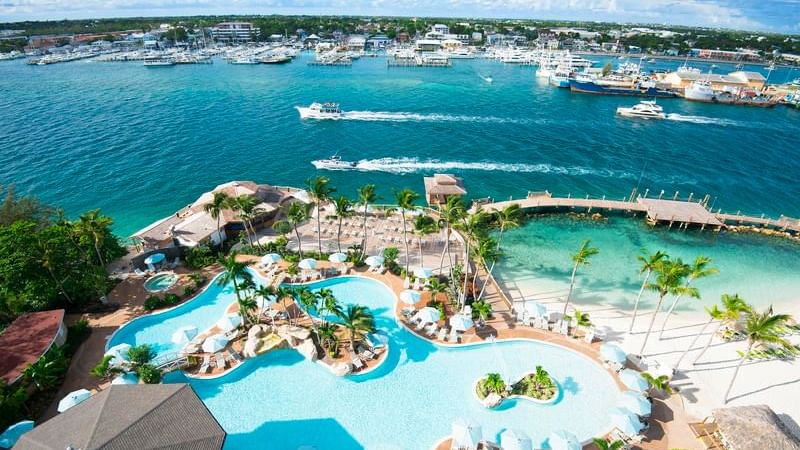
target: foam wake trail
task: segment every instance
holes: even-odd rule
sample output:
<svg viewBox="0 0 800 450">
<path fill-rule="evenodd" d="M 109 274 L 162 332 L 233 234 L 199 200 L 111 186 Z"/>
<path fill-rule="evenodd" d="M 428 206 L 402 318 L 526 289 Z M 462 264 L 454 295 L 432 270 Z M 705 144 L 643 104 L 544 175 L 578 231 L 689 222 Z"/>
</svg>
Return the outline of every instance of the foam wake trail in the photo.
<svg viewBox="0 0 800 450">
<path fill-rule="evenodd" d="M 667 115 L 667 120 L 700 124 L 710 124 L 726 126 L 736 126 L 741 124 L 736 121 L 727 119 L 708 117 L 703 116 L 683 115 L 675 113 L 671 113 Z"/>
<path fill-rule="evenodd" d="M 514 123 L 519 124 L 529 122 L 526 120 L 520 119 L 485 116 L 452 115 L 446 114 L 425 114 L 406 112 L 355 111 L 348 111 L 343 113 L 339 120 L 371 121 L 406 122 L 462 122 L 485 123 Z"/>
</svg>

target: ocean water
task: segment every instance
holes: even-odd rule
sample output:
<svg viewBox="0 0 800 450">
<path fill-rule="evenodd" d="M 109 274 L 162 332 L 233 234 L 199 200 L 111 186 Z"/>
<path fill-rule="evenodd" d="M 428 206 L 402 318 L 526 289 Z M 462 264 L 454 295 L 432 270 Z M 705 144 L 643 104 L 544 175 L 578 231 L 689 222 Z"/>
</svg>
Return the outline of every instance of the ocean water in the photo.
<svg viewBox="0 0 800 450">
<path fill-rule="evenodd" d="M 529 190 L 622 198 L 638 185 L 643 190 L 713 195 L 715 207 L 756 213 L 800 215 L 796 183 L 800 170 L 800 112 L 782 107 L 766 110 L 668 100 L 661 101 L 671 120 L 647 122 L 615 118 L 616 106 L 634 104 L 636 99 L 573 94 L 547 86 L 534 78 L 534 69 L 481 60 L 457 60 L 450 69 L 387 68 L 385 58 L 362 58 L 348 68 L 314 67 L 305 64 L 313 55 L 305 54 L 290 64 L 275 66 L 236 66 L 217 60 L 214 64 L 148 69 L 137 63 L 74 62 L 42 67 L 12 61 L 0 63 L 0 183 L 16 183 L 19 190 L 61 206 L 72 215 L 97 206 L 116 219 L 116 233 L 125 236 L 195 200 L 202 193 L 223 182 L 241 178 L 282 185 L 299 185 L 318 172 L 310 162 L 339 152 L 343 159 L 361 161 L 359 172 L 325 172 L 344 195 L 354 195 L 359 184 L 376 183 L 387 202 L 396 188 L 410 187 L 422 192 L 422 176 L 442 170 L 463 175 L 471 197 L 523 195 Z M 345 121 L 303 122 L 294 107 L 316 101 L 338 101 L 348 113 Z M 771 80 L 781 82 L 799 75 L 781 68 L 771 74 Z M 673 68 L 681 62 L 659 62 L 646 68 Z M 733 66 L 720 65 L 715 72 L 733 71 Z M 480 76 L 491 75 L 495 82 L 488 84 Z"/>
</svg>

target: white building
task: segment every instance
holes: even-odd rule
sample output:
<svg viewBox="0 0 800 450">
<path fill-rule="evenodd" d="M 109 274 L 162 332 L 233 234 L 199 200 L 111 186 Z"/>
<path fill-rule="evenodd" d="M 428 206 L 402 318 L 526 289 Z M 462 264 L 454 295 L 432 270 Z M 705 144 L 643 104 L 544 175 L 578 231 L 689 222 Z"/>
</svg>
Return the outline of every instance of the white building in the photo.
<svg viewBox="0 0 800 450">
<path fill-rule="evenodd" d="M 446 35 L 450 34 L 449 27 L 446 25 L 440 24 L 436 24 L 432 26 L 432 31 L 440 34 L 441 35 Z"/>
<path fill-rule="evenodd" d="M 236 43 L 249 42 L 254 40 L 260 35 L 260 29 L 254 27 L 252 23 L 244 22 L 224 22 L 218 24 L 210 29 L 210 34 L 213 39 L 219 42 L 226 43 Z"/>
</svg>

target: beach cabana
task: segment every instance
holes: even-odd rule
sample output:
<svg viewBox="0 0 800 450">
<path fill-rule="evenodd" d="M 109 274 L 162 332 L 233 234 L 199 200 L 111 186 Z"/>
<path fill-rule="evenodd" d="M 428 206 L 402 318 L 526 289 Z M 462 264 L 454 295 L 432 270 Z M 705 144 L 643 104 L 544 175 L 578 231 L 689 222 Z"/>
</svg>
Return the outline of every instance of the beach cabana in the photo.
<svg viewBox="0 0 800 450">
<path fill-rule="evenodd" d="M 482 431 L 480 425 L 472 421 L 463 418 L 459 418 L 452 423 L 451 430 L 452 443 L 451 448 L 454 449 L 467 449 L 476 450 L 478 445 L 482 438 Z"/>
<path fill-rule="evenodd" d="M 637 415 L 644 417 L 650 416 L 652 409 L 652 405 L 640 392 L 632 391 L 627 391 L 622 393 L 618 402 L 617 406 L 625 408 Z"/>
<path fill-rule="evenodd" d="M 616 363 L 622 365 L 626 363 L 627 359 L 627 355 L 625 351 L 618 346 L 614 344 L 607 343 L 600 346 L 600 354 L 603 361 Z"/>
<path fill-rule="evenodd" d="M 216 326 L 220 328 L 224 332 L 228 332 L 234 330 L 242 324 L 242 317 L 238 314 L 227 314 L 220 319 L 216 322 Z"/>
<path fill-rule="evenodd" d="M 303 270 L 313 270 L 316 268 L 317 264 L 316 260 L 309 258 L 308 258 L 301 260 L 298 264 L 298 268 L 299 268 Z"/>
<path fill-rule="evenodd" d="M 434 323 L 439 321 L 440 315 L 438 310 L 432 307 L 422 307 L 414 316 L 423 323 Z"/>
<path fill-rule="evenodd" d="M 421 297 L 421 293 L 417 291 L 411 290 L 405 290 L 400 293 L 399 297 L 402 302 L 407 305 L 414 305 L 420 301 Z"/>
<path fill-rule="evenodd" d="M 384 258 L 381 256 L 370 256 L 365 259 L 365 263 L 370 267 L 372 268 L 379 267 L 384 264 Z"/>
<path fill-rule="evenodd" d="M 205 339 L 202 345 L 202 351 L 209 353 L 214 353 L 219 351 L 225 348 L 228 342 L 228 338 L 221 334 L 215 334 Z"/>
<path fill-rule="evenodd" d="M 449 323 L 453 330 L 458 331 L 465 331 L 473 327 L 474 323 L 471 318 L 463 314 L 457 314 L 450 317 Z"/>
<path fill-rule="evenodd" d="M 150 271 L 155 271 L 155 265 L 163 263 L 167 257 L 162 253 L 155 253 L 148 256 L 144 261 Z"/>
<path fill-rule="evenodd" d="M 0 447 L 7 448 L 12 448 L 23 434 L 33 429 L 34 427 L 34 422 L 29 420 L 25 420 L 9 426 L 0 436 Z"/>
<path fill-rule="evenodd" d="M 614 427 L 627 436 L 632 437 L 636 436 L 641 432 L 643 425 L 638 416 L 632 412 L 625 408 L 620 408 L 618 407 L 611 410 L 610 417 L 613 429 Z"/>
<path fill-rule="evenodd" d="M 85 389 L 81 389 L 69 393 L 63 398 L 59 401 L 57 409 L 58 412 L 61 413 L 77 405 L 91 397 L 91 392 Z"/>
<path fill-rule="evenodd" d="M 772 449 L 791 450 L 800 450 L 800 440 L 772 409 L 766 405 L 750 405 L 722 408 L 713 410 L 712 414 L 719 433 L 727 444 L 729 450 Z"/>
<path fill-rule="evenodd" d="M 649 385 L 645 378 L 638 372 L 630 369 L 624 369 L 619 372 L 619 377 L 623 384 L 630 389 L 635 391 L 642 392 L 646 391 L 649 387 Z"/>
<path fill-rule="evenodd" d="M 132 385 L 139 384 L 139 377 L 135 373 L 128 372 L 120 374 L 111 381 L 111 385 Z"/>
<path fill-rule="evenodd" d="M 185 326 L 179 328 L 173 333 L 171 337 L 171 341 L 176 344 L 185 344 L 189 342 L 197 336 L 198 332 L 198 328 L 194 326 Z"/>
<path fill-rule="evenodd" d="M 269 266 L 276 263 L 281 261 L 282 259 L 281 255 L 280 255 L 276 253 L 271 253 L 264 255 L 261 259 L 261 264 L 265 266 Z"/>
<path fill-rule="evenodd" d="M 514 429 L 507 429 L 500 434 L 500 442 L 503 450 L 533 450 L 532 440 L 522 431 Z"/>
<path fill-rule="evenodd" d="M 581 450 L 583 447 L 576 436 L 572 433 L 565 430 L 560 430 L 554 432 L 549 435 L 549 444 L 551 450 Z"/>
<path fill-rule="evenodd" d="M 131 348 L 131 345 L 124 343 L 113 346 L 105 352 L 104 356 L 111 356 L 110 365 L 114 366 L 118 366 L 128 361 L 128 352 Z"/>
</svg>

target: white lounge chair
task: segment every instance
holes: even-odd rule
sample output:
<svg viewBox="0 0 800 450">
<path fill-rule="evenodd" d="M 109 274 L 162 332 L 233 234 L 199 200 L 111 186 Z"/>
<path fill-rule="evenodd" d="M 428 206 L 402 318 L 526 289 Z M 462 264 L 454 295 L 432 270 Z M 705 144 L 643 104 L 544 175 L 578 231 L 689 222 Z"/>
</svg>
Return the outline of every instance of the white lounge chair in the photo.
<svg viewBox="0 0 800 450">
<path fill-rule="evenodd" d="M 214 354 L 214 358 L 215 362 L 217 368 L 224 369 L 226 368 L 226 361 L 222 353 L 218 352 Z"/>
<path fill-rule="evenodd" d="M 199 373 L 208 373 L 210 369 L 211 357 L 210 355 L 205 355 L 205 356 L 201 365 L 199 369 Z"/>
<path fill-rule="evenodd" d="M 593 342 L 595 334 L 594 328 L 590 328 L 585 334 L 584 338 L 584 342 L 591 344 Z"/>
<path fill-rule="evenodd" d="M 428 324 L 427 323 L 420 320 L 419 324 L 416 326 L 416 330 L 418 331 L 422 331 L 424 327 Z"/>
<path fill-rule="evenodd" d="M 565 321 L 560 321 L 559 333 L 563 335 L 569 335 L 569 323 Z"/>
<path fill-rule="evenodd" d="M 362 360 L 355 355 L 351 354 L 351 362 L 355 368 L 359 370 L 365 367 L 365 365 Z"/>
<path fill-rule="evenodd" d="M 426 334 L 430 337 L 432 338 L 435 336 L 438 329 L 438 324 L 436 323 L 432 323 L 430 327 L 428 329 Z"/>
<path fill-rule="evenodd" d="M 147 274 L 146 273 L 138 268 L 135 268 L 134 273 L 136 276 L 143 277 Z"/>
<path fill-rule="evenodd" d="M 443 327 L 439 331 L 437 337 L 438 340 L 445 341 L 447 334 L 447 329 Z"/>
<path fill-rule="evenodd" d="M 457 343 L 459 339 L 458 332 L 454 329 L 452 329 L 449 335 L 449 341 L 453 343 Z"/>
</svg>

